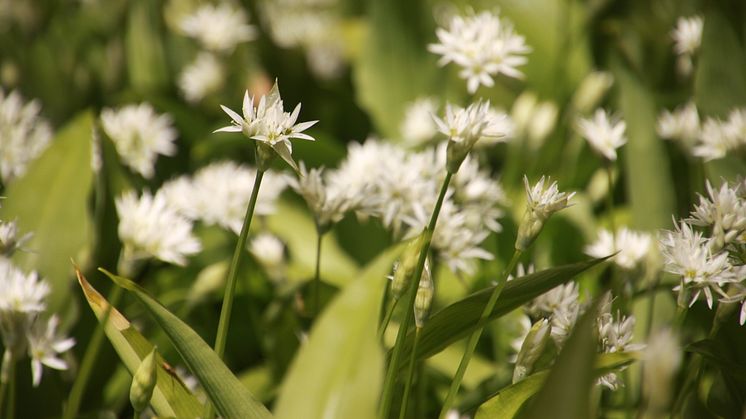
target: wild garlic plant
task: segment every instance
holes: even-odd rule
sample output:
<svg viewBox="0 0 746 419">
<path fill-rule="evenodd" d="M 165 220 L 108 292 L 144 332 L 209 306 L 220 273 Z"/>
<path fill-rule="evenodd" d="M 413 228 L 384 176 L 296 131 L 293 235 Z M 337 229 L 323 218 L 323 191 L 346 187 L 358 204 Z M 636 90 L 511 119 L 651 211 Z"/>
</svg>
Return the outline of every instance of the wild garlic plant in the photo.
<svg viewBox="0 0 746 419">
<path fill-rule="evenodd" d="M 0 196 L 0 314 L 0 417 L 352 418 L 739 417 L 744 415 L 746 294 L 746 192 L 744 154 L 746 123 L 742 10 L 732 2 L 615 6 L 533 0 L 495 5 L 379 0 L 357 4 L 335 0 L 168 2 L 83 2 L 73 8 L 0 0 Z"/>
</svg>

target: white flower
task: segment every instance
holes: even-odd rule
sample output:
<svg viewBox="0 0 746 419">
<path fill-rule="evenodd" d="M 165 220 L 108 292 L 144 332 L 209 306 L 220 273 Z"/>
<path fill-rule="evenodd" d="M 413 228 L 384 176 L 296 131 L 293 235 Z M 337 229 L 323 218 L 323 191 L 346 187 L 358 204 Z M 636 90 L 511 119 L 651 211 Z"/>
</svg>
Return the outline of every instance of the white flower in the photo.
<svg viewBox="0 0 746 419">
<path fill-rule="evenodd" d="M 733 274 L 726 252 L 712 254 L 710 239 L 704 238 L 701 232 L 695 232 L 687 223 L 683 222 L 676 225 L 675 231 L 663 231 L 659 240 L 661 250 L 665 263 L 665 271 L 681 277 L 682 285 L 692 290 L 693 294 L 690 302 L 691 306 L 703 292 L 710 309 L 713 304 L 713 291 L 721 295 L 726 296 L 721 286 L 733 281 Z M 681 285 L 674 289 L 684 293 L 684 291 Z"/>
<path fill-rule="evenodd" d="M 250 241 L 249 249 L 252 255 L 264 266 L 269 268 L 273 268 L 283 264 L 285 259 L 284 254 L 284 245 L 277 237 L 269 233 L 264 232 L 257 235 Z"/>
<path fill-rule="evenodd" d="M 674 41 L 674 51 L 679 55 L 692 55 L 697 51 L 700 46 L 704 21 L 702 17 L 698 16 L 687 17 L 680 17 L 677 21 L 677 25 L 671 33 L 671 35 Z"/>
<path fill-rule="evenodd" d="M 694 102 L 690 100 L 686 105 L 678 107 L 672 112 L 665 110 L 658 116 L 657 129 L 658 135 L 665 139 L 670 139 L 679 141 L 687 152 L 693 151 L 694 144 L 700 135 L 700 121 L 697 109 Z"/>
<path fill-rule="evenodd" d="M 0 180 L 6 184 L 10 182 L 15 178 L 22 176 L 26 171 L 27 165 L 44 151 L 52 139 L 52 131 L 49 123 L 39 115 L 40 107 L 39 103 L 35 100 L 25 103 L 19 92 L 13 91 L 7 94 L 0 87 Z"/>
<path fill-rule="evenodd" d="M 623 227 L 614 234 L 605 229 L 600 232 L 597 240 L 592 245 L 586 246 L 584 250 L 586 254 L 593 257 L 600 258 L 619 252 L 611 259 L 620 267 L 627 270 L 631 270 L 638 266 L 649 252 L 652 239 L 650 235 L 646 233 L 633 231 Z"/>
<path fill-rule="evenodd" d="M 701 130 L 697 145 L 694 147 L 693 154 L 702 158 L 706 161 L 719 159 L 725 157 L 729 151 L 736 149 L 741 143 L 738 138 L 733 135 L 733 129 L 728 126 L 728 122 L 724 122 L 715 118 L 707 118 Z"/>
<path fill-rule="evenodd" d="M 31 237 L 33 233 L 28 233 L 19 236 L 17 221 L 5 222 L 0 221 L 0 255 L 7 257 L 12 256 L 14 252 L 22 248 L 22 247 Z"/>
<path fill-rule="evenodd" d="M 198 170 L 192 178 L 180 177 L 165 183 L 158 194 L 164 196 L 165 200 L 182 215 L 192 220 L 199 220 L 209 225 L 215 224 L 239 234 L 242 226 L 245 213 L 256 178 L 256 169 L 229 161 L 224 161 L 211 164 Z M 255 209 L 255 215 L 269 215 L 275 211 L 275 202 L 286 186 L 286 179 L 269 170 L 264 174 Z"/>
<path fill-rule="evenodd" d="M 400 132 L 405 144 L 413 146 L 417 146 L 432 140 L 438 131 L 438 128 L 433 119 L 433 115 L 437 113 L 438 105 L 434 98 L 420 98 L 407 106 L 403 120 L 400 126 Z"/>
<path fill-rule="evenodd" d="M 573 282 L 558 286 L 536 298 L 527 304 L 524 308 L 527 313 L 533 317 L 550 319 L 551 323 L 551 336 L 560 348 L 571 332 L 576 322 L 581 310 L 581 306 L 579 300 L 579 290 L 576 283 Z"/>
<path fill-rule="evenodd" d="M 627 141 L 625 134 L 626 125 L 625 122 L 609 115 L 604 109 L 597 109 L 592 119 L 588 119 L 580 118 L 577 122 L 577 128 L 579 132 L 597 152 L 601 153 L 607 160 L 614 161 L 617 159 L 616 149 L 624 145 Z"/>
<path fill-rule="evenodd" d="M 48 367 L 59 370 L 65 370 L 69 367 L 66 362 L 57 355 L 67 351 L 73 347 L 75 343 L 74 338 L 65 338 L 57 333 L 57 328 L 59 321 L 58 316 L 53 316 L 46 322 L 36 321 L 28 336 L 28 352 L 31 359 L 33 382 L 34 387 L 38 386 L 41 380 L 42 374 L 42 364 Z"/>
<path fill-rule="evenodd" d="M 298 178 L 289 178 L 288 182 L 293 189 L 302 196 L 314 214 L 317 225 L 322 231 L 328 229 L 331 225 L 341 221 L 347 211 L 355 209 L 359 199 L 340 183 L 329 183 L 325 178 L 324 168 L 314 168 L 308 171 L 302 161 Z"/>
<path fill-rule="evenodd" d="M 154 257 L 163 261 L 179 265 L 186 265 L 186 256 L 194 254 L 201 250 L 201 244 L 192 233 L 192 223 L 167 204 L 165 196 L 161 194 L 152 195 L 146 190 L 139 199 L 133 191 L 128 191 L 116 199 L 116 207 L 120 219 L 118 231 L 124 246 L 125 252 L 132 260 L 148 257 Z"/>
<path fill-rule="evenodd" d="M 504 131 L 506 126 L 501 119 L 499 114 L 491 112 L 489 102 L 478 101 L 465 108 L 458 107 L 450 104 L 446 104 L 446 111 L 443 120 L 434 115 L 433 117 L 439 131 L 448 137 L 451 142 L 462 143 L 468 146 L 472 145 L 481 138 L 499 138 L 506 137 L 507 133 Z"/>
<path fill-rule="evenodd" d="M 229 3 L 223 2 L 217 5 L 204 4 L 192 14 L 185 17 L 181 23 L 181 28 L 187 36 L 197 39 L 206 49 L 217 52 L 230 52 L 240 43 L 256 39 L 257 33 L 255 26 L 247 24 L 247 18 L 245 12 L 241 9 L 234 9 Z"/>
<path fill-rule="evenodd" d="M 285 113 L 277 82 L 271 91 L 260 99 L 256 110 L 254 106 L 255 97 L 250 97 L 247 90 L 244 96 L 242 110 L 243 116 L 222 105 L 221 108 L 232 118 L 232 125 L 215 130 L 215 132 L 241 132 L 249 138 L 262 142 L 271 147 L 274 151 L 297 171 L 297 166 L 291 156 L 292 146 L 289 140 L 295 138 L 314 141 L 313 137 L 302 133 L 319 121 L 304 122 L 296 124 L 302 104 L 297 105 L 292 113 Z"/>
<path fill-rule="evenodd" d="M 515 245 L 515 248 L 522 251 L 528 248 L 542 230 L 545 222 L 552 214 L 569 206 L 569 201 L 575 194 L 574 192 L 569 194 L 559 191 L 557 183 L 553 182 L 548 188 L 544 188 L 545 177 L 543 176 L 532 188 L 528 182 L 528 178 L 524 175 L 524 184 L 527 196 L 527 206 L 526 211 L 520 224 Z M 547 183 L 552 179 L 547 178 Z"/>
<path fill-rule="evenodd" d="M 602 310 L 597 320 L 598 335 L 600 351 L 603 353 L 612 353 L 638 351 L 643 349 L 645 345 L 631 343 L 634 331 L 635 319 L 633 315 L 628 316 L 623 316 L 617 313 L 616 320 L 609 311 Z M 612 390 L 616 390 L 621 384 L 617 374 L 612 372 L 603 376 L 598 379 L 598 383 Z M 605 306 L 606 310 L 610 309 L 610 300 Z"/>
<path fill-rule="evenodd" d="M 725 181 L 718 190 L 713 188 L 708 180 L 706 186 L 708 197 L 700 195 L 699 201 L 691 215 L 687 220 L 694 225 L 712 228 L 712 238 L 714 247 L 717 251 L 733 241 L 744 240 L 742 236 L 746 228 L 746 200 L 740 194 L 740 183 L 733 188 Z"/>
<path fill-rule="evenodd" d="M 47 282 L 39 277 L 36 272 L 26 274 L 15 266 L 7 258 L 0 258 L 0 289 L 3 291 L 0 294 L 0 318 L 4 319 L 14 313 L 21 314 L 35 314 L 44 310 L 46 306 L 45 299 L 50 292 L 50 288 Z"/>
<path fill-rule="evenodd" d="M 429 45 L 428 49 L 432 52 L 442 56 L 439 62 L 440 66 L 453 62 L 463 68 L 458 75 L 467 80 L 467 88 L 470 93 L 474 93 L 481 84 L 490 87 L 494 85 L 493 77 L 501 73 L 509 77 L 522 78 L 522 73 L 516 68 L 528 62 L 524 55 L 532 50 L 526 45 L 524 37 L 515 33 L 511 22 L 487 11 L 477 14 L 471 14 L 467 16 L 453 16 L 447 29 L 438 28 L 436 32 L 439 43 Z"/>
<path fill-rule="evenodd" d="M 154 173 L 154 165 L 158 154 L 171 156 L 177 152 L 174 142 L 178 134 L 173 127 L 171 117 L 167 114 L 157 114 L 153 108 L 148 103 L 142 103 L 138 105 L 128 105 L 118 109 L 105 108 L 101 113 L 101 120 L 104 131 L 114 143 L 117 151 L 126 165 L 147 178 L 151 178 Z"/>
<path fill-rule="evenodd" d="M 217 91 L 223 85 L 224 73 L 221 64 L 211 53 L 203 52 L 198 55 L 196 59 L 184 69 L 179 77 L 179 87 L 187 101 L 193 103 L 197 103 L 209 95 Z"/>
</svg>

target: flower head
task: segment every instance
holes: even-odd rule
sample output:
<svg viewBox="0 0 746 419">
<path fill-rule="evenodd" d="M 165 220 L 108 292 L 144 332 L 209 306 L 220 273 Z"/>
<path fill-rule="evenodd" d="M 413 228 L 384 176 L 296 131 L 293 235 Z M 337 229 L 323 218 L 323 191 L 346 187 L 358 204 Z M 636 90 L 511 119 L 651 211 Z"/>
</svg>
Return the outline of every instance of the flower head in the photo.
<svg viewBox="0 0 746 419">
<path fill-rule="evenodd" d="M 721 249 L 731 242 L 744 241 L 743 235 L 746 230 L 746 202 L 740 190 L 742 185 L 736 184 L 733 188 L 725 181 L 719 189 L 714 189 L 708 180 L 706 186 L 708 197 L 699 195 L 699 203 L 687 220 L 694 225 L 712 228 L 712 244 L 715 250 Z"/>
<path fill-rule="evenodd" d="M 201 248 L 200 242 L 192 235 L 192 222 L 168 205 L 164 194 L 158 194 L 154 196 L 149 192 L 145 192 L 138 198 L 134 191 L 128 191 L 116 199 L 116 207 L 120 219 L 118 231 L 126 253 L 133 260 L 148 257 L 154 257 L 163 261 L 179 265 L 186 265 L 186 256 L 199 252 Z"/>
<path fill-rule="evenodd" d="M 15 220 L 10 222 L 4 222 L 0 221 L 0 255 L 7 257 L 12 256 L 17 250 L 22 249 L 22 247 L 31 237 L 33 233 L 27 233 L 23 235 L 19 235 L 17 223 Z"/>
<path fill-rule="evenodd" d="M 185 34 L 198 40 L 206 49 L 217 52 L 231 52 L 239 43 L 256 39 L 257 33 L 255 26 L 247 24 L 247 18 L 245 12 L 241 9 L 234 9 L 229 3 L 223 2 L 218 5 L 204 4 L 192 14 L 185 17 L 181 23 L 181 28 Z"/>
<path fill-rule="evenodd" d="M 42 365 L 59 370 L 65 370 L 69 367 L 66 362 L 57 355 L 67 351 L 75 345 L 75 340 L 60 335 L 57 330 L 59 320 L 57 316 L 52 316 L 47 322 L 37 321 L 31 329 L 28 335 L 28 352 L 31 359 L 33 382 L 34 387 L 39 385 L 42 375 Z"/>
<path fill-rule="evenodd" d="M 600 258 L 608 256 L 618 252 L 613 258 L 614 263 L 620 267 L 627 270 L 631 270 L 638 266 L 649 252 L 652 240 L 651 236 L 646 233 L 633 231 L 626 228 L 622 228 L 614 234 L 607 230 L 602 230 L 599 234 L 597 241 L 585 248 L 585 253 L 593 257 Z"/>
<path fill-rule="evenodd" d="M 704 21 L 702 17 L 698 16 L 694 16 L 690 17 L 680 17 L 677 21 L 677 25 L 671 33 L 671 35 L 674 41 L 674 51 L 679 55 L 693 55 L 699 48 L 701 43 L 702 33 Z"/>
<path fill-rule="evenodd" d="M 524 181 L 527 197 L 527 209 L 519 228 L 518 235 L 515 246 L 520 250 L 525 250 L 532 243 L 543 227 L 546 220 L 554 213 L 569 206 L 569 201 L 576 193 L 570 193 L 560 192 L 556 182 L 552 182 L 549 187 L 545 188 L 545 179 L 544 175 L 532 188 L 528 182 L 528 178 L 524 175 Z M 552 180 L 547 178 L 547 183 Z"/>
<path fill-rule="evenodd" d="M 101 113 L 101 120 L 104 131 L 114 143 L 118 153 L 129 167 L 147 178 L 151 178 L 154 173 L 154 164 L 159 154 L 171 156 L 177 152 L 174 143 L 178 132 L 173 128 L 171 117 L 167 114 L 157 114 L 150 104 L 144 103 L 137 105 L 128 105 L 118 109 L 105 108 Z"/>
<path fill-rule="evenodd" d="M 645 346 L 641 344 L 635 344 L 631 343 L 633 336 L 635 321 L 634 315 L 624 316 L 618 313 L 616 318 L 609 312 L 610 304 L 608 304 L 605 311 L 601 313 L 597 320 L 597 324 L 599 341 L 599 348 L 602 353 L 611 353 L 637 351 L 642 350 Z M 598 379 L 598 383 L 612 390 L 616 390 L 620 384 L 617 374 L 612 372 L 604 375 Z"/>
<path fill-rule="evenodd" d="M 26 172 L 27 165 L 44 151 L 52 139 L 52 131 L 49 123 L 39 115 L 41 105 L 35 100 L 25 103 L 19 92 L 13 91 L 7 94 L 0 87 L 0 180 L 6 184 Z"/>
<path fill-rule="evenodd" d="M 206 52 L 199 54 L 195 60 L 184 69 L 179 77 L 179 87 L 187 101 L 192 103 L 196 103 L 218 90 L 222 86 L 224 77 L 222 66 L 215 56 Z"/>
<path fill-rule="evenodd" d="M 700 121 L 697 109 L 695 103 L 690 101 L 685 105 L 677 108 L 672 112 L 665 110 L 658 118 L 657 127 L 657 131 L 660 136 L 665 139 L 677 140 L 684 148 L 687 152 L 692 152 L 694 145 L 700 134 Z"/>
<path fill-rule="evenodd" d="M 526 45 L 524 37 L 515 33 L 511 22 L 487 11 L 476 14 L 470 14 L 466 16 L 453 16 L 447 29 L 438 28 L 436 32 L 439 42 L 428 46 L 429 51 L 442 56 L 438 64 L 445 65 L 452 61 L 461 67 L 460 77 L 467 80 L 467 88 L 470 93 L 474 93 L 481 84 L 490 87 L 494 85 L 493 77 L 502 73 L 509 77 L 522 78 L 522 73 L 516 68 L 528 62 L 524 55 L 532 50 Z"/>
<path fill-rule="evenodd" d="M 611 116 L 605 110 L 597 109 L 592 119 L 579 119 L 577 123 L 577 128 L 579 132 L 597 152 L 601 153 L 607 160 L 614 161 L 617 159 L 616 149 L 624 145 L 627 141 L 625 135 L 626 123 Z"/>
<path fill-rule="evenodd" d="M 276 82 L 271 91 L 259 100 L 258 106 L 254 108 L 255 98 L 245 92 L 242 110 L 243 116 L 222 105 L 221 108 L 232 118 L 232 125 L 218 129 L 214 132 L 241 132 L 249 138 L 269 147 L 297 171 L 298 167 L 292 158 L 292 146 L 289 139 L 294 138 L 314 141 L 314 138 L 302 132 L 319 122 L 312 121 L 296 123 L 302 104 L 297 104 L 292 113 L 285 112 L 277 83 Z M 264 165 L 261 161 L 260 166 Z"/>
</svg>

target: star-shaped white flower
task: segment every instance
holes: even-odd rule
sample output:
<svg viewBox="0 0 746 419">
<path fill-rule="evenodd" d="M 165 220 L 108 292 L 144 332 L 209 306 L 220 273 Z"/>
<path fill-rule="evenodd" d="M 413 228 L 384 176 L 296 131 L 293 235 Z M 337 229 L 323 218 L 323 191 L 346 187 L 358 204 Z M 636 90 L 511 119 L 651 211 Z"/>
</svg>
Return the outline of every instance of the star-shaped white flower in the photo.
<svg viewBox="0 0 746 419">
<path fill-rule="evenodd" d="M 579 119 L 577 123 L 577 128 L 579 132 L 589 143 L 592 147 L 610 161 L 615 161 L 617 158 L 616 150 L 627 142 L 625 135 L 626 125 L 624 121 L 609 115 L 605 110 L 597 109 L 592 119 Z"/>
</svg>

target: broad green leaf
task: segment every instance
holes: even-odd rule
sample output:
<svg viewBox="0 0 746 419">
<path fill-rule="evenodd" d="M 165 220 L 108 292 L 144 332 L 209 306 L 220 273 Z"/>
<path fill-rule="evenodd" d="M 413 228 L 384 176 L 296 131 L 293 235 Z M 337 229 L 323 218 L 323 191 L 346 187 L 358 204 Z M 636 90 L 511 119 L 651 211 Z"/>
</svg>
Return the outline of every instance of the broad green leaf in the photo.
<svg viewBox="0 0 746 419">
<path fill-rule="evenodd" d="M 49 281 L 52 290 L 47 298 L 48 311 L 57 312 L 70 303 L 71 282 L 70 257 L 80 259 L 90 238 L 91 224 L 87 208 L 93 175 L 90 163 L 93 116 L 89 111 L 81 114 L 60 130 L 47 150 L 35 161 L 31 163 L 26 174 L 13 182 L 7 188 L 0 212 L 0 218 L 7 220 L 17 219 L 21 232 L 33 232 L 33 237 L 26 246 L 31 251 L 16 253 L 16 260 L 23 268 L 36 270 Z"/>
<path fill-rule="evenodd" d="M 737 377 L 741 380 L 746 380 L 746 365 L 736 363 L 721 347 L 723 343 L 712 339 L 705 339 L 690 344 L 685 347 L 686 351 L 697 353 L 707 358 L 716 365 L 724 372 L 730 375 Z"/>
<path fill-rule="evenodd" d="M 434 29 L 428 19 L 424 18 L 427 14 L 421 0 L 400 1 L 395 0 L 368 1 L 368 28 L 361 50 L 353 64 L 353 78 L 360 106 L 367 110 L 380 134 L 392 138 L 397 138 L 406 103 L 428 93 L 428 88 L 432 85 L 439 70 L 436 64 L 436 57 L 425 49 L 427 41 L 434 37 Z"/>
<path fill-rule="evenodd" d="M 639 229 L 651 230 L 669 226 L 671 222 L 671 215 L 675 213 L 674 208 L 675 198 L 673 192 L 673 185 L 664 146 L 655 131 L 657 111 L 649 89 L 617 61 L 611 68 L 619 86 L 620 108 L 626 121 L 628 142 L 622 150 L 625 176 L 626 192 L 630 202 L 633 226 Z"/>
<path fill-rule="evenodd" d="M 499 417 L 502 418 L 514 418 L 525 403 L 540 390 L 550 371 L 542 371 L 531 375 L 525 379 L 509 386 L 501 390 L 492 396 L 479 407 L 476 414 L 476 419 L 483 419 Z M 634 361 L 639 357 L 637 353 L 632 352 L 630 353 L 612 353 L 599 355 L 596 361 L 595 371 L 595 375 L 599 376 L 609 371 L 626 365 Z"/>
<path fill-rule="evenodd" d="M 312 278 L 315 270 L 316 252 L 316 229 L 312 217 L 301 209 L 285 201 L 278 201 L 277 206 L 277 211 L 268 217 L 268 227 L 287 244 L 291 256 L 292 262 L 288 269 L 288 276 L 295 281 L 303 281 Z M 332 234 L 327 233 L 322 241 L 321 270 L 321 277 L 323 281 L 339 287 L 346 285 L 357 276 L 358 268 L 355 262 L 340 247 Z"/>
<path fill-rule="evenodd" d="M 386 282 L 385 278 L 401 248 L 397 247 L 386 252 L 373 261 L 357 279 L 346 287 L 332 302 L 313 326 L 307 343 L 301 348 L 286 377 L 276 405 L 276 417 L 281 418 L 322 418 L 326 419 L 341 418 L 372 419 L 376 417 L 376 409 L 384 373 L 384 355 L 377 337 L 377 328 L 379 320 L 379 306 Z"/>
<path fill-rule="evenodd" d="M 159 31 L 160 16 L 158 16 L 159 10 L 157 3 L 144 0 L 137 0 L 132 3 L 128 18 L 126 36 L 126 46 L 127 68 L 131 84 L 136 90 L 149 93 L 167 86 L 168 72 L 162 40 Z"/>
<path fill-rule="evenodd" d="M 241 383 L 222 361 L 207 343 L 185 323 L 170 312 L 138 285 L 127 279 L 113 274 L 103 269 L 100 269 L 118 285 L 132 292 L 167 335 L 193 374 L 197 377 L 216 409 L 224 418 L 233 419 L 271 418 L 271 414 Z"/>
<path fill-rule="evenodd" d="M 594 365 L 597 354 L 596 318 L 600 299 L 597 300 L 589 310 L 580 318 L 548 374 L 545 382 L 532 402 L 525 417 L 530 418 L 581 419 L 590 417 L 590 393 L 594 378 Z"/>
<path fill-rule="evenodd" d="M 190 417 L 197 417 L 201 414 L 203 406 L 191 393 L 177 377 L 169 370 L 161 357 L 158 361 L 157 384 L 152 396 L 151 404 L 156 413 L 161 416 Z M 141 335 L 119 311 L 112 307 L 105 326 L 105 332 L 109 340 L 130 374 L 134 374 L 140 364 L 147 354 L 152 350 L 153 346 L 145 337 Z M 102 322 L 109 305 L 108 301 L 99 292 L 93 288 L 80 271 L 76 270 L 78 281 L 91 308 L 98 319 Z"/>
<path fill-rule="evenodd" d="M 746 74 L 743 70 L 746 66 L 746 54 L 738 39 L 738 35 L 726 17 L 717 10 L 717 6 L 713 3 L 713 7 L 709 7 L 705 17 L 702 38 L 702 44 L 697 57 L 694 90 L 694 95 L 698 109 L 706 115 L 716 117 L 725 117 L 732 108 L 746 104 Z"/>
<path fill-rule="evenodd" d="M 492 286 L 471 295 L 447 307 L 432 315 L 421 331 L 420 340 L 417 347 L 417 359 L 423 359 L 432 356 L 451 344 L 471 334 L 475 329 L 482 312 L 492 292 Z M 507 283 L 490 316 L 490 320 L 500 317 L 519 307 L 523 304 L 557 286 L 567 282 L 580 273 L 601 262 L 606 259 L 595 259 L 587 261 L 553 268 L 516 279 Z M 413 332 L 409 332 L 403 349 L 402 362 L 402 369 L 408 362 L 409 354 L 413 340 Z"/>
</svg>

